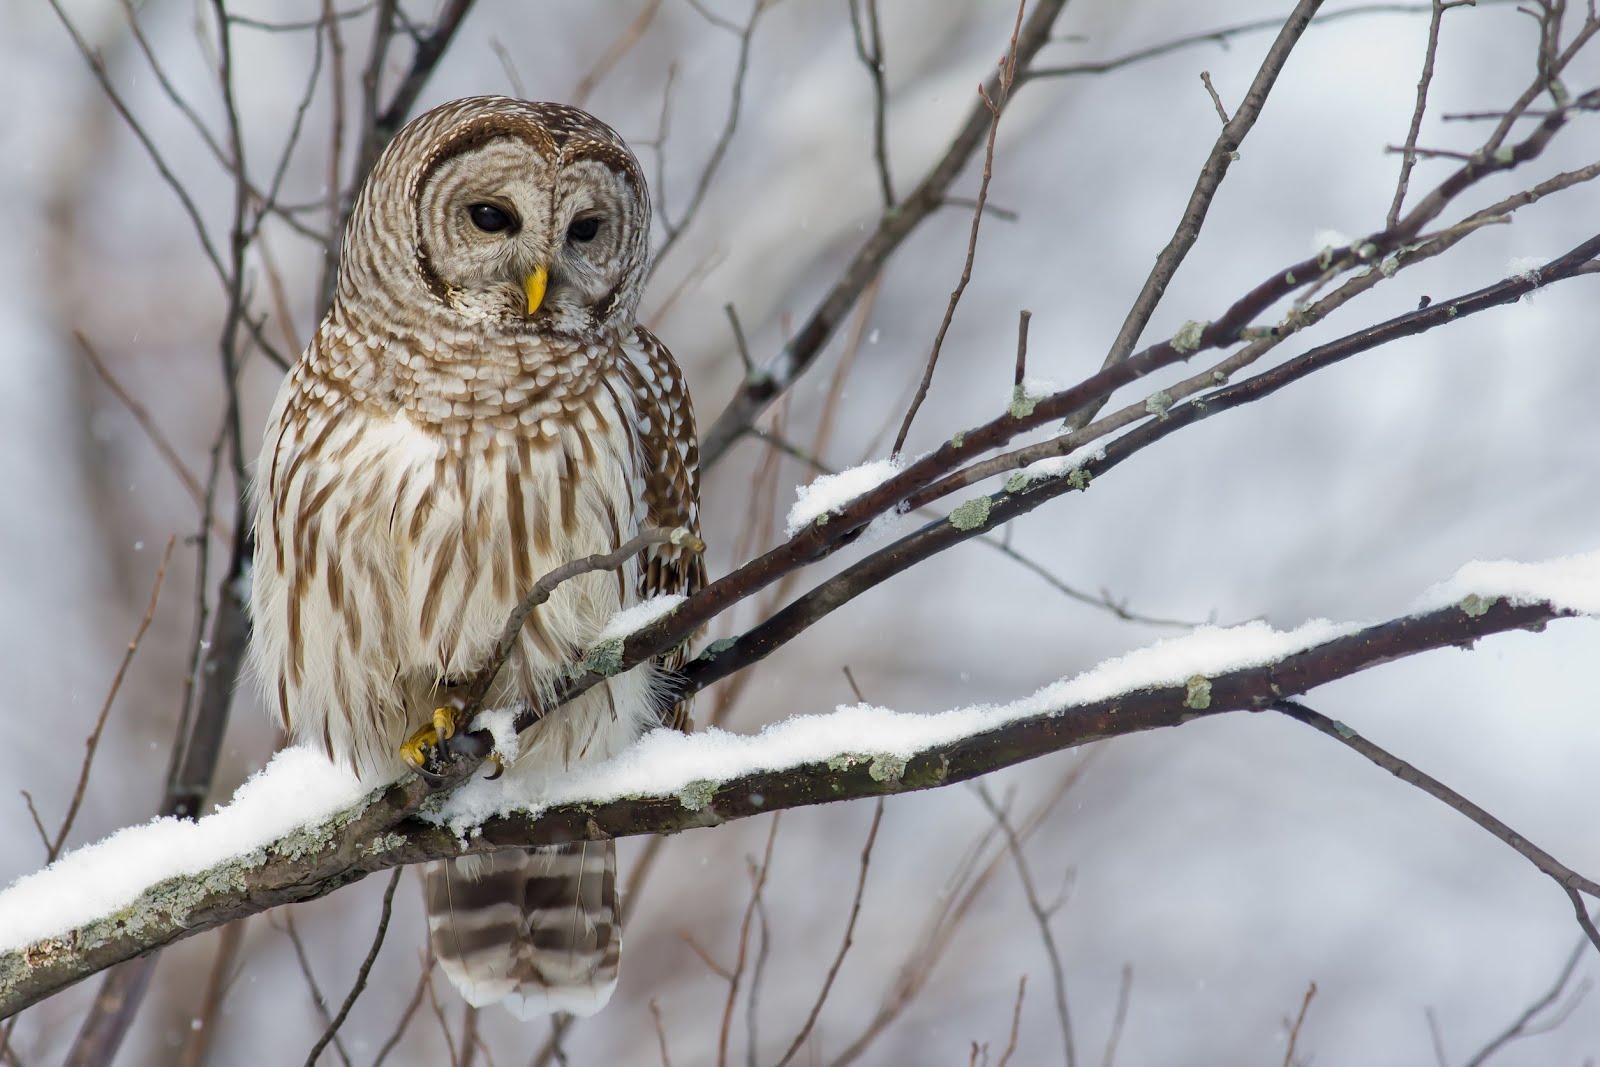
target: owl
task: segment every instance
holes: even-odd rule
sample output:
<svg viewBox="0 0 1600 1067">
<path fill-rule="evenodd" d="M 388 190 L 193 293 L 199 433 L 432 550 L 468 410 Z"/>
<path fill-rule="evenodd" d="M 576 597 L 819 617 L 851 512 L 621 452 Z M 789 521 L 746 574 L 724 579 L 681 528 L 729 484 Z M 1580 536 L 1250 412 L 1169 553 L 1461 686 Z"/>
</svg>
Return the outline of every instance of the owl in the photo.
<svg viewBox="0 0 1600 1067">
<path fill-rule="evenodd" d="M 649 260 L 650 200 L 638 161 L 621 137 L 590 114 L 561 105 L 484 96 L 447 103 L 406 125 L 378 158 L 354 205 L 341 249 L 336 294 L 310 345 L 281 385 L 254 475 L 253 668 L 292 741 L 319 747 L 372 782 L 394 780 L 452 730 L 461 728 L 458 695 L 486 662 L 510 613 L 543 574 L 578 557 L 614 550 L 647 526 L 698 528 L 698 455 L 691 404 L 673 356 L 635 320 Z M 524 1018 L 558 1010 L 589 1015 L 607 1002 L 616 980 L 621 945 L 613 842 L 492 853 L 431 864 L 424 870 L 430 937 L 443 970 L 474 1006 L 500 1002 Z M 503 708 L 547 701 L 568 666 L 580 660 L 614 613 L 654 594 L 691 593 L 705 582 L 701 558 L 668 544 L 648 549 L 620 569 L 567 580 L 529 619 L 484 704 Z M 505 776 L 538 779 L 614 755 L 651 727 L 686 724 L 686 709 L 661 707 L 662 662 L 626 671 L 548 715 L 527 733 Z"/>
</svg>

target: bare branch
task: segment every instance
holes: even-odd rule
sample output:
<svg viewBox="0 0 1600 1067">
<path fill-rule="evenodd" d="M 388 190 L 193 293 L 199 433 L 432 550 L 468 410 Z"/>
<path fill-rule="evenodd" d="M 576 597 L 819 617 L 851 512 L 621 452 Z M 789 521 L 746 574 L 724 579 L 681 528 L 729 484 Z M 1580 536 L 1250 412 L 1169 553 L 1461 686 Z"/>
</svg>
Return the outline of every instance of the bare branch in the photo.
<svg viewBox="0 0 1600 1067">
<path fill-rule="evenodd" d="M 924 371 L 891 450 L 895 456 L 901 453 L 916 414 L 928 392 L 945 338 L 963 294 L 971 278 L 978 236 L 992 173 L 994 151 L 1000 118 L 1012 86 L 1016 69 L 1018 37 L 1021 31 L 1025 0 L 1020 0 L 1007 52 L 1000 64 L 995 93 L 991 99 L 984 86 L 979 86 L 979 93 L 991 115 L 985 148 L 982 174 L 971 223 L 962 270 L 937 331 Z"/>
<path fill-rule="evenodd" d="M 1490 634 L 1538 627 L 1571 613 L 1545 601 L 1516 605 L 1499 598 L 1493 604 L 1447 607 L 1378 624 L 1314 645 L 1268 665 L 1226 672 L 1208 679 L 1203 703 L 1188 684 L 1148 688 L 1082 704 L 1050 708 L 911 755 L 898 775 L 882 773 L 870 758 L 832 766 L 826 761 L 720 781 L 708 802 L 688 804 L 677 794 L 633 797 L 601 804 L 579 803 L 554 806 L 533 817 L 513 815 L 491 819 L 465 844 L 450 829 L 409 818 L 428 796 L 463 782 L 478 764 L 465 760 L 436 784 L 413 777 L 397 783 L 337 818 L 345 829 L 313 849 L 298 835 L 282 852 L 270 846 L 246 860 L 227 861 L 227 873 L 213 872 L 188 880 L 185 894 L 173 895 L 157 884 L 129 906 L 146 920 L 137 927 L 111 917 L 0 956 L 0 1016 L 17 1011 L 100 969 L 232 920 L 285 903 L 316 898 L 372 872 L 406 864 L 514 847 L 524 848 L 708 826 L 793 807 L 942 787 L 1092 740 L 1175 725 L 1227 711 L 1273 707 L 1310 689 L 1376 665 L 1437 648 L 1460 646 Z M 1600 886 L 1569 872 L 1571 889 L 1600 895 Z"/>
<path fill-rule="evenodd" d="M 330 1042 L 335 1040 L 338 1031 L 348 1016 L 356 1000 L 365 988 L 372 967 L 384 941 L 391 915 L 393 897 L 404 869 L 397 867 L 392 872 L 383 896 L 378 926 L 371 946 L 359 969 L 354 983 L 337 1013 L 306 1058 L 305 1067 L 315 1067 L 317 1059 Z"/>
<path fill-rule="evenodd" d="M 800 1030 L 775 1067 L 785 1067 L 798 1053 L 814 1028 L 844 960 L 853 942 L 853 934 L 860 911 L 866 883 L 870 859 L 884 811 L 883 799 L 878 799 L 866 841 L 861 854 L 859 874 L 845 931 L 837 952 L 828 970 L 822 986 Z M 851 678 L 852 688 L 855 681 Z"/>
<path fill-rule="evenodd" d="M 712 467 L 780 394 L 810 368 L 861 296 L 905 238 L 944 204 L 949 190 L 982 142 L 993 115 L 981 98 L 971 107 L 945 152 L 910 193 L 880 218 L 876 228 L 767 370 L 746 379 L 733 399 L 701 436 L 702 464 Z M 1051 28 L 1068 0 L 1039 0 L 1020 32 L 1015 53 L 1017 68 L 1023 70 L 1048 40 Z M 985 83 L 985 94 L 992 99 L 998 88 L 998 72 Z"/>
<path fill-rule="evenodd" d="M 975 789 L 976 794 L 1003 834 L 1008 851 L 1016 867 L 1027 905 L 1037 927 L 1051 969 L 1057 1019 L 1060 1027 L 1064 1061 L 1067 1067 L 1075 1067 L 1077 1060 L 1074 1036 L 1068 1004 L 1064 970 L 1051 923 L 1053 909 L 1046 907 L 1039 896 L 1019 837 L 1003 808 L 996 802 L 986 787 L 980 782 Z"/>
<path fill-rule="evenodd" d="M 873 88 L 873 152 L 883 207 L 889 209 L 895 202 L 887 143 L 885 59 L 877 0 L 847 0 L 851 26 L 857 55 L 868 72 Z M 860 10 L 864 5 L 865 17 Z"/>
<path fill-rule="evenodd" d="M 1288 1039 L 1284 1057 L 1282 1063 L 1283 1067 L 1294 1067 L 1296 1050 L 1300 1034 L 1312 1001 L 1317 991 L 1316 984 L 1313 980 L 1308 986 L 1304 994 L 1297 1014 L 1289 1028 Z"/>
<path fill-rule="evenodd" d="M 1577 894 L 1583 893 L 1600 899 L 1600 885 L 1570 869 L 1472 801 L 1405 761 L 1374 744 L 1343 723 L 1324 716 L 1298 701 L 1286 699 L 1272 703 L 1272 708 L 1333 738 L 1408 784 L 1414 786 L 1462 814 L 1516 851 L 1560 886 L 1575 901 L 1580 926 L 1600 953 L 1600 935 Z"/>
<path fill-rule="evenodd" d="M 1321 5 L 1321 0 L 1299 0 L 1265 57 L 1239 108 L 1224 126 L 1206 160 L 1178 226 L 1138 294 L 1103 364 L 1108 367 L 1129 357 L 1167 287 L 1197 239 L 1212 200 L 1245 139 L 1253 127 L 1289 57 Z M 1095 409 L 1091 408 L 1074 418 L 1077 425 L 1087 424 Z"/>
<path fill-rule="evenodd" d="M 78 779 L 65 816 L 48 850 L 47 862 L 52 861 L 59 855 L 79 811 L 87 786 L 97 748 L 110 711 L 120 690 L 128 669 L 137 653 L 141 642 L 152 622 L 176 538 L 169 537 L 162 554 L 149 598 L 147 609 L 125 651 L 86 743 L 86 751 L 80 767 Z"/>
</svg>

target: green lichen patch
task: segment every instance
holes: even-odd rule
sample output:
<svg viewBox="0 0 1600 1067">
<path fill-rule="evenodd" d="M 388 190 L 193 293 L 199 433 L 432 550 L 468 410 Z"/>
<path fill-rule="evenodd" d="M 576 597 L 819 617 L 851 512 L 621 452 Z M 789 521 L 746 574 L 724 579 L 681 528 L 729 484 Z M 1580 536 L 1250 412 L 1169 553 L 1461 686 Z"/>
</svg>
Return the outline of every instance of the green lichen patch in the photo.
<svg viewBox="0 0 1600 1067">
<path fill-rule="evenodd" d="M 959 449 L 963 447 L 966 434 L 966 430 L 956 431 L 950 442 L 953 448 Z"/>
<path fill-rule="evenodd" d="M 625 640 L 621 637 L 614 637 L 598 643 L 591 648 L 582 663 L 587 670 L 605 676 L 615 675 L 621 668 Z"/>
<path fill-rule="evenodd" d="M 715 796 L 717 783 L 713 781 L 701 779 L 691 782 L 686 785 L 678 792 L 677 796 L 681 804 L 688 810 L 697 812 L 705 808 Z"/>
<path fill-rule="evenodd" d="M 708 660 L 712 660 L 722 653 L 730 650 L 738 644 L 735 638 L 723 638 L 709 643 L 701 653 L 702 657 Z"/>
<path fill-rule="evenodd" d="M 961 504 L 950 513 L 949 520 L 952 526 L 961 531 L 967 531 L 983 528 L 987 522 L 992 508 L 992 502 L 988 496 L 979 496 Z"/>
<path fill-rule="evenodd" d="M 873 756 L 868 771 L 869 775 L 874 781 L 883 782 L 898 782 L 903 778 L 906 767 L 906 759 L 893 754 L 884 753 Z"/>
<path fill-rule="evenodd" d="M 1004 484 L 1005 491 L 1014 494 L 1022 492 L 1032 480 L 1024 472 L 1018 471 L 1010 476 Z"/>
<path fill-rule="evenodd" d="M 1156 393 L 1147 398 L 1145 404 L 1145 411 L 1149 414 L 1165 418 L 1173 403 L 1173 397 L 1164 390 Z"/>
<path fill-rule="evenodd" d="M 1090 484 L 1092 476 L 1086 469 L 1079 467 L 1073 469 L 1067 476 L 1067 482 L 1073 488 L 1080 491 L 1086 490 Z"/>
<path fill-rule="evenodd" d="M 1477 618 L 1483 616 L 1501 599 L 1495 596 L 1483 597 L 1478 594 L 1469 594 L 1460 601 L 1457 606 L 1470 618 Z"/>
<path fill-rule="evenodd" d="M 1172 339 L 1172 344 L 1175 350 L 1181 353 L 1194 351 L 1199 348 L 1205 328 L 1211 324 L 1207 321 L 1189 320 L 1179 329 Z"/>
<path fill-rule="evenodd" d="M 1014 418 L 1022 419 L 1033 414 L 1037 404 L 1037 398 L 1029 395 L 1024 384 L 1019 383 L 1014 386 L 1008 413 Z"/>
<path fill-rule="evenodd" d="M 1211 704 L 1212 685 L 1209 679 L 1201 675 L 1197 675 L 1188 679 L 1186 683 L 1186 695 L 1184 701 L 1184 707 L 1195 710 L 1207 710 Z"/>
<path fill-rule="evenodd" d="M 831 756 L 827 759 L 827 766 L 832 771 L 839 772 L 848 770 L 861 761 L 861 757 L 848 753 Z"/>
</svg>

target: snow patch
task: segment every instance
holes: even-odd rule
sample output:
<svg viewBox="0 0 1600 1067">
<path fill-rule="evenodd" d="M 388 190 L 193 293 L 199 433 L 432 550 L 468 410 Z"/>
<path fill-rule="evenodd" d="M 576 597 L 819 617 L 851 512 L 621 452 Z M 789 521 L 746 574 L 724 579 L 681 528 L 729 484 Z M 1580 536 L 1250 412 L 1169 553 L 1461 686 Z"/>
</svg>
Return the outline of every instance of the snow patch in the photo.
<svg viewBox="0 0 1600 1067">
<path fill-rule="evenodd" d="M 898 458 L 873 461 L 829 475 L 822 476 L 805 486 L 797 487 L 797 500 L 788 513 L 786 524 L 786 536 L 793 537 L 809 525 L 880 485 L 901 471 L 904 465 Z"/>
<path fill-rule="evenodd" d="M 1467 563 L 1449 579 L 1431 588 L 1418 599 L 1412 610 L 1422 612 L 1462 603 L 1470 596 L 1486 604 L 1498 598 L 1518 606 L 1547 602 L 1558 608 L 1585 615 L 1600 616 L 1600 550 L 1539 563 L 1529 563 L 1505 560 Z"/>
<path fill-rule="evenodd" d="M 1228 628 L 1204 627 L 1103 663 L 1075 677 L 1053 683 L 1020 700 L 1004 704 L 981 704 L 932 713 L 906 713 L 870 705 L 840 705 L 832 714 L 796 715 L 768 726 L 753 736 L 711 728 L 688 736 L 671 730 L 656 730 L 615 758 L 548 781 L 505 780 L 503 788 L 488 790 L 475 780 L 453 794 L 437 818 L 463 838 L 486 819 L 521 811 L 535 814 L 550 806 L 576 802 L 599 803 L 640 795 L 699 796 L 717 783 L 745 775 L 844 758 L 847 762 L 904 761 L 919 753 L 1024 718 L 1046 714 L 1142 688 L 1186 684 L 1191 678 L 1263 665 L 1361 627 L 1316 620 L 1284 633 L 1261 621 Z"/>
<path fill-rule="evenodd" d="M 493 754 L 507 765 L 515 761 L 520 752 L 520 739 L 514 725 L 518 712 L 516 708 L 501 709 L 483 709 L 478 712 L 472 724 L 472 729 L 486 731 L 493 740 Z"/>
<path fill-rule="evenodd" d="M 313 826 L 362 799 L 369 790 L 348 770 L 331 763 L 321 752 L 294 746 L 278 753 L 269 764 L 240 786 L 229 804 L 194 822 L 167 817 L 123 829 L 98 842 L 68 852 L 43 870 L 20 878 L 0 894 L 0 952 L 16 950 L 40 939 L 59 935 L 132 904 L 145 889 L 174 876 L 193 875 L 231 859 L 247 855 L 296 830 Z"/>
<path fill-rule="evenodd" d="M 687 598 L 681 594 L 662 594 L 620 611 L 613 615 L 596 639 L 596 643 L 618 638 L 624 638 L 671 613 Z"/>
<path fill-rule="evenodd" d="M 1339 230 L 1331 228 L 1323 228 L 1315 231 L 1310 239 L 1310 251 L 1314 254 L 1319 254 L 1326 250 L 1333 250 L 1345 248 L 1353 243 L 1353 239 L 1347 234 Z"/>
</svg>

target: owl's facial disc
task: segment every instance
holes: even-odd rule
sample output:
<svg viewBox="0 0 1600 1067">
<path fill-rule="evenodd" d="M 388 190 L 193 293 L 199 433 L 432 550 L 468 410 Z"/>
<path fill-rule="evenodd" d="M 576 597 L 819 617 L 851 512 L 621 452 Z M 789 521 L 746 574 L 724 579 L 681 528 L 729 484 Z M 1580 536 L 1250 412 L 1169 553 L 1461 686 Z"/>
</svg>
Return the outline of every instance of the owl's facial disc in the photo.
<svg viewBox="0 0 1600 1067">
<path fill-rule="evenodd" d="M 513 135 L 502 134 L 445 157 L 423 181 L 417 198 L 420 262 L 428 286 L 450 309 L 470 319 L 495 321 L 510 328 L 581 336 L 613 320 L 631 322 L 644 246 L 638 232 L 649 224 L 632 169 L 580 145 L 571 153 Z"/>
</svg>

